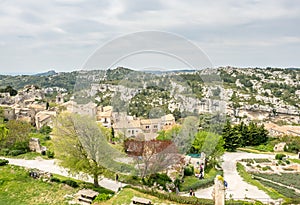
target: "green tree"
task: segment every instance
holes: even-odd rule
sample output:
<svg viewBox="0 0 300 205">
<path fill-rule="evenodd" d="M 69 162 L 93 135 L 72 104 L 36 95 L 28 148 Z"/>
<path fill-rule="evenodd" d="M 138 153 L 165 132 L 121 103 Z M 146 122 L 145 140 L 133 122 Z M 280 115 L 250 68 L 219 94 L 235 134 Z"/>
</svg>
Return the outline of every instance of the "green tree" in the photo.
<svg viewBox="0 0 300 205">
<path fill-rule="evenodd" d="M 230 151 L 235 151 L 240 145 L 240 137 L 241 137 L 238 133 L 238 132 L 233 129 L 229 120 L 228 119 L 223 129 L 222 138 L 223 136 L 224 142 L 224 146 L 225 150 Z"/>
<path fill-rule="evenodd" d="M 5 125 L 6 124 L 1 124 L 0 127 L 0 149 L 4 148 L 5 147 L 5 143 L 7 139 L 8 131 L 8 130 Z"/>
<path fill-rule="evenodd" d="M 222 156 L 224 152 L 224 147 L 223 149 L 224 144 L 224 140 L 223 140 L 222 136 L 219 135 L 211 132 L 201 131 L 195 135 L 195 138 L 192 144 L 191 151 L 191 152 L 195 153 L 199 153 L 203 152 L 207 155 L 206 156 L 210 158 L 212 162 L 216 163 L 221 156 Z"/>
<path fill-rule="evenodd" d="M 6 126 L 8 130 L 7 138 L 5 142 L 5 147 L 11 149 L 28 151 L 29 146 L 30 134 L 32 127 L 28 122 L 16 120 L 11 120 L 7 122 Z"/>
<path fill-rule="evenodd" d="M 106 141 L 111 137 L 106 135 L 111 133 L 108 128 L 101 127 L 92 119 L 86 116 L 82 116 L 77 114 L 63 113 L 57 116 L 53 130 L 54 150 L 56 156 L 59 160 L 60 165 L 69 169 L 71 173 L 79 173 L 81 172 L 89 174 L 93 177 L 95 186 L 99 186 L 98 182 L 98 178 L 104 171 L 108 167 L 114 162 L 114 159 L 118 157 L 113 149 Z"/>
<path fill-rule="evenodd" d="M 172 140 L 180 135 L 181 130 L 181 126 L 179 125 L 175 125 L 170 129 L 166 130 L 162 130 L 158 132 L 158 135 L 156 139 L 159 140 Z"/>
</svg>

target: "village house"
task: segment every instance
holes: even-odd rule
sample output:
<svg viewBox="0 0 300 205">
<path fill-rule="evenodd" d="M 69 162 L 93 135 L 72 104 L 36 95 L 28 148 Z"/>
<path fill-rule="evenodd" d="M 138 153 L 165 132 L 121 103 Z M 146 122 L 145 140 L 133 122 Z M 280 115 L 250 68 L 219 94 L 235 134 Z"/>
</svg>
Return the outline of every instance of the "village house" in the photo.
<svg viewBox="0 0 300 205">
<path fill-rule="evenodd" d="M 48 126 L 52 127 L 52 124 L 53 120 L 52 122 L 53 117 L 57 116 L 56 115 L 56 111 L 42 111 L 38 112 L 35 116 L 35 122 L 37 130 L 38 130 L 42 127 L 44 126 Z"/>
<path fill-rule="evenodd" d="M 160 118 L 146 119 L 142 119 L 131 116 L 127 116 L 127 114 L 125 113 L 113 113 L 113 128 L 114 128 L 116 132 L 121 132 L 122 134 L 123 132 L 126 137 L 137 137 L 138 135 L 142 135 L 147 139 L 153 139 L 157 136 L 157 132 L 161 130 L 170 128 L 171 127 L 176 124 L 174 116 L 171 114 L 165 115 Z"/>
<path fill-rule="evenodd" d="M 104 106 L 106 107 L 99 106 L 97 109 L 97 113 L 96 118 L 98 123 L 99 122 L 105 127 L 106 127 L 110 128 L 112 125 L 112 115 L 113 107 L 111 106 Z"/>
<path fill-rule="evenodd" d="M 79 114 L 86 115 L 93 117 L 96 117 L 97 111 L 97 105 L 95 103 L 91 102 L 90 102 L 86 104 L 79 104 L 76 102 L 72 100 L 62 104 L 63 107 L 66 107 L 66 110 L 71 113 L 75 113 Z"/>
</svg>

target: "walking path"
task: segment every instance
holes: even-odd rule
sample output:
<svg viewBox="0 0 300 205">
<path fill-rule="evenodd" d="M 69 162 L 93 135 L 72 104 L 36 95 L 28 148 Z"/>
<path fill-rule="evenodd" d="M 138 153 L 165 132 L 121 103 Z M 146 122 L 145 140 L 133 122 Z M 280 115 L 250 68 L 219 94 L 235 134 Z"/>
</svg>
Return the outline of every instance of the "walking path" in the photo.
<svg viewBox="0 0 300 205">
<path fill-rule="evenodd" d="M 252 198 L 257 199 L 263 201 L 270 201 L 271 199 L 266 193 L 260 190 L 255 186 L 251 185 L 247 183 L 241 178 L 236 169 L 236 165 L 237 161 L 241 159 L 254 158 L 274 158 L 274 155 L 260 154 L 249 153 L 243 152 L 235 152 L 233 153 L 225 153 L 223 157 L 223 161 L 222 166 L 224 173 L 224 178 L 228 184 L 228 188 L 226 190 L 226 198 L 229 199 L 231 198 L 236 199 Z M 195 191 L 195 196 L 199 198 L 205 198 L 212 199 L 213 186 L 208 188 L 203 189 L 199 189 Z M 188 194 L 183 194 L 184 196 L 188 196 Z"/>
<path fill-rule="evenodd" d="M 241 178 L 236 169 L 236 164 L 237 160 L 251 158 L 274 158 L 274 155 L 263 154 L 259 154 L 240 152 L 233 153 L 225 153 L 223 157 L 223 161 L 222 165 L 224 173 L 224 177 L 228 184 L 228 187 L 226 191 L 226 198 L 243 199 L 246 197 L 248 198 L 261 199 L 261 201 L 269 201 L 270 197 L 264 192 L 260 190 L 256 187 L 247 183 Z M 32 160 L 16 159 L 6 158 L 10 164 L 21 166 L 29 168 L 35 168 L 40 170 L 49 172 L 72 178 L 78 179 L 89 182 L 93 182 L 92 177 L 74 176 L 70 175 L 66 169 L 58 166 L 55 160 L 48 160 L 40 159 Z M 115 191 L 117 191 L 120 186 L 124 187 L 126 184 L 114 181 L 114 180 L 103 178 L 99 182 L 100 186 Z M 212 193 L 213 187 L 208 187 L 210 188 L 200 189 L 195 191 L 195 196 L 201 198 L 212 198 Z M 189 194 L 182 194 L 187 196 Z"/>
<path fill-rule="evenodd" d="M 81 175 L 81 176 L 77 175 L 75 176 L 68 173 L 67 169 L 58 166 L 55 160 L 50 160 L 38 159 L 32 160 L 18 159 L 6 158 L 0 157 L 1 158 L 9 160 L 9 164 L 20 166 L 28 168 L 33 168 L 48 172 L 55 174 L 57 174 L 68 177 L 81 180 L 84 181 L 93 183 L 93 181 L 92 177 L 88 176 Z M 106 178 L 103 178 L 99 180 L 99 185 L 105 188 L 113 191 L 116 192 L 118 191 L 119 187 L 123 187 L 127 185 L 126 184 L 119 182 Z"/>
</svg>

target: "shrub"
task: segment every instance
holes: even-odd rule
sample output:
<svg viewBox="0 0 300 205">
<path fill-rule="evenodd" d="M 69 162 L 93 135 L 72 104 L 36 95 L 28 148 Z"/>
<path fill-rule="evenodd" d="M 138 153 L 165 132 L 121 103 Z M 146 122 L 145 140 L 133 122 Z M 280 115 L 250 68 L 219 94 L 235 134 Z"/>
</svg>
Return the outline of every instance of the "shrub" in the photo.
<svg viewBox="0 0 300 205">
<path fill-rule="evenodd" d="M 290 164 L 290 161 L 288 160 L 286 160 L 286 164 Z"/>
<path fill-rule="evenodd" d="M 276 154 L 275 157 L 275 159 L 280 160 L 281 160 L 285 157 L 287 156 L 284 154 Z"/>
<path fill-rule="evenodd" d="M 262 167 L 262 169 L 263 171 L 272 170 L 270 166 L 265 166 L 267 167 Z"/>
<path fill-rule="evenodd" d="M 59 178 L 53 177 L 49 180 L 52 182 L 55 182 L 60 183 L 61 182 Z"/>
<path fill-rule="evenodd" d="M 0 152 L 0 156 L 7 156 L 10 150 L 5 148 L 3 149 L 1 149 Z"/>
<path fill-rule="evenodd" d="M 63 180 L 62 183 L 66 184 L 74 188 L 80 187 L 79 186 L 76 181 L 74 181 L 69 179 L 67 180 Z"/>
<path fill-rule="evenodd" d="M 9 161 L 4 159 L 0 159 L 0 166 L 3 166 L 8 164 L 9 162 Z"/>
<path fill-rule="evenodd" d="M 10 150 L 8 153 L 8 155 L 12 156 L 16 156 L 26 153 L 26 151 L 24 150 Z"/>
<path fill-rule="evenodd" d="M 168 176 L 167 174 L 161 173 L 163 174 L 157 173 L 150 175 L 148 179 L 146 179 L 148 180 L 142 179 L 144 184 L 148 186 L 150 186 L 154 185 L 155 182 L 160 185 L 166 190 L 166 183 L 168 182 L 172 182 L 172 181 Z"/>
<path fill-rule="evenodd" d="M 184 169 L 184 176 L 190 176 L 194 175 L 194 167 L 192 166 L 186 166 Z"/>
<path fill-rule="evenodd" d="M 108 194 L 102 193 L 100 194 L 95 198 L 93 202 L 99 202 L 108 200 L 112 197 Z"/>
<path fill-rule="evenodd" d="M 46 153 L 47 157 L 52 159 L 53 157 L 54 159 L 54 152 L 49 150 L 47 150 Z"/>
</svg>

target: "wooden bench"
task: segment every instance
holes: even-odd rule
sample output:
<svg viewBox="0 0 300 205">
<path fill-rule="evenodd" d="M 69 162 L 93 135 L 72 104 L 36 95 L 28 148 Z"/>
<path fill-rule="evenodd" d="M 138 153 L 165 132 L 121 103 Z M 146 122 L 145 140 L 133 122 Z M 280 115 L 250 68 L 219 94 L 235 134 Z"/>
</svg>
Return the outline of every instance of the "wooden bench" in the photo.
<svg viewBox="0 0 300 205">
<path fill-rule="evenodd" d="M 134 196 L 131 200 L 133 204 L 152 204 L 151 200 L 143 198 L 137 197 Z"/>
</svg>

